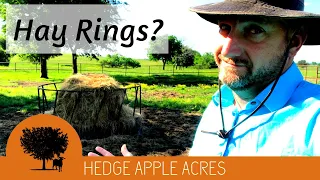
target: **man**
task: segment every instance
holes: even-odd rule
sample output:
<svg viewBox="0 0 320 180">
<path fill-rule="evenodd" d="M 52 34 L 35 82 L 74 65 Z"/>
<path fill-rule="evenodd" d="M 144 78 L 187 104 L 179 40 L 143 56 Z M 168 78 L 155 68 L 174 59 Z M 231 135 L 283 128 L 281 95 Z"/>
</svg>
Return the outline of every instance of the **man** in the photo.
<svg viewBox="0 0 320 180">
<path fill-rule="evenodd" d="M 320 22 L 320 15 L 303 12 L 304 6 L 304 0 L 289 0 L 285 1 L 275 0 L 225 0 L 224 2 L 194 7 L 191 10 L 197 13 L 201 17 L 219 26 L 219 32 L 224 42 L 215 50 L 214 55 L 220 71 L 219 76 L 220 83 L 218 92 L 214 94 L 210 103 L 203 115 L 197 130 L 193 145 L 188 155 L 192 156 L 309 156 L 320 155 L 320 86 L 304 81 L 301 73 L 293 60 L 302 45 L 320 45 L 320 38 L 314 25 Z M 132 155 L 123 145 L 122 151 L 125 156 Z M 101 148 L 96 150 L 104 155 L 112 154 Z M 89 155 L 97 155 L 90 152 Z"/>
</svg>

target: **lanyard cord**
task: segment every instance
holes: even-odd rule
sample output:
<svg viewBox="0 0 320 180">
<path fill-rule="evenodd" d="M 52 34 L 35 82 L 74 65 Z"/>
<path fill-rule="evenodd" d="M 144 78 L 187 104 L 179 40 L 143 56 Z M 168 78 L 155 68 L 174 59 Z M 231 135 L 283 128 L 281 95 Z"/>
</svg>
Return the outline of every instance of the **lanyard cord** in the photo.
<svg viewBox="0 0 320 180">
<path fill-rule="evenodd" d="M 274 83 L 269 92 L 265 98 L 255 110 L 243 120 L 235 125 L 228 131 L 225 130 L 224 115 L 223 117 L 222 106 L 221 87 L 221 82 L 219 78 L 218 82 L 219 90 L 219 95 L 220 111 L 222 123 L 222 130 L 220 130 L 217 132 L 211 132 L 203 131 L 201 132 L 214 134 L 219 136 L 220 138 L 227 139 L 233 130 L 241 124 L 248 119 L 255 113 L 260 109 L 270 96 L 272 93 L 276 85 L 282 74 L 282 72 L 284 68 L 288 58 L 289 50 L 289 46 L 287 46 L 285 53 L 285 60 L 284 60 L 280 71 L 276 78 Z"/>
</svg>

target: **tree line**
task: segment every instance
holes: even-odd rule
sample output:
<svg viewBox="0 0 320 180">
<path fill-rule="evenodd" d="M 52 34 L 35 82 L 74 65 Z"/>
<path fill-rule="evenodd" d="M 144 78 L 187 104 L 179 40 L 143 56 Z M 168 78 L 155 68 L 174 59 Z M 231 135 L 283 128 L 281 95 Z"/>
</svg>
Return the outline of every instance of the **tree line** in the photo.
<svg viewBox="0 0 320 180">
<path fill-rule="evenodd" d="M 6 4 L 40 4 L 38 5 L 45 4 L 101 4 L 108 5 L 127 4 L 127 3 L 114 0 L 0 0 L 0 14 L 3 21 L 6 22 Z M 53 54 L 17 54 L 20 58 L 28 60 L 33 63 L 37 63 L 41 64 L 41 78 L 48 78 L 47 64 L 47 60 L 54 57 L 63 55 L 61 52 L 57 52 Z M 99 60 L 100 53 L 94 51 L 87 53 L 82 53 L 84 48 L 89 49 L 93 49 L 95 48 L 82 47 L 78 42 L 74 42 L 71 44 L 67 44 L 72 53 L 72 68 L 74 74 L 78 73 L 77 60 L 79 56 L 85 56 L 92 60 L 92 59 Z M 15 54 L 7 54 L 5 45 L 6 41 L 5 42 L 6 37 L 1 35 L 0 40 L 0 54 L 1 56 L 0 61 L 1 65 L 9 65 L 10 57 L 15 56 Z M 113 18 L 109 18 L 116 22 L 119 20 L 119 16 L 118 12 L 114 11 L 113 14 Z M 112 45 L 108 46 L 103 46 L 96 47 L 97 49 L 108 50 L 112 50 Z M 5 23 L 2 28 L 2 32 L 5 36 L 7 27 Z M 24 47 L 27 48 L 29 47 Z"/>
<path fill-rule="evenodd" d="M 162 36 L 157 38 L 162 38 L 162 40 L 158 41 L 157 40 L 157 44 L 150 43 L 149 47 L 149 51 L 147 55 L 149 60 L 154 61 L 162 61 L 164 71 L 167 64 L 173 64 L 177 68 L 182 68 L 196 65 L 197 66 L 204 69 L 216 68 L 217 66 L 215 62 L 213 54 L 209 52 L 207 52 L 202 55 L 197 51 L 192 49 L 185 45 L 183 45 L 182 41 L 173 35 L 168 36 Z M 141 67 L 139 61 L 129 58 L 123 56 L 118 54 L 108 55 L 104 59 L 100 60 L 100 64 L 105 67 L 127 67 L 136 68 Z M 168 52 L 163 54 L 159 53 L 154 53 L 156 48 L 164 47 L 166 43 L 164 42 L 168 40 Z"/>
<path fill-rule="evenodd" d="M 200 53 L 185 45 L 174 35 L 158 37 L 156 38 L 164 39 L 157 44 L 149 44 L 148 59 L 154 61 L 162 61 L 164 71 L 166 64 L 172 64 L 177 68 L 181 68 L 196 65 L 203 68 L 212 68 L 216 67 L 215 61 L 212 54 L 208 52 L 201 55 Z M 98 52 L 94 51 L 87 53 L 82 53 L 84 48 L 87 50 L 88 47 L 82 47 L 75 42 L 72 44 L 68 44 L 67 46 L 71 50 L 72 58 L 71 58 L 73 74 L 77 74 L 78 72 L 77 62 L 79 56 L 83 56 L 87 57 L 91 60 L 99 61 L 102 66 L 115 67 L 120 67 L 122 66 L 136 68 L 141 66 L 139 62 L 130 58 L 118 54 L 112 55 L 108 55 L 104 58 L 101 58 L 101 56 Z M 47 61 L 52 58 L 63 55 L 60 51 L 53 54 L 6 54 L 6 24 L 2 27 L 2 32 L 4 35 L 0 36 L 0 65 L 8 66 L 10 62 L 10 58 L 16 55 L 25 60 L 39 64 L 41 68 L 40 73 L 40 78 L 48 78 Z M 110 4 L 114 5 L 121 4 L 128 4 L 113 0 L 0 0 L 0 14 L 5 24 L 6 21 L 6 8 L 5 4 L 106 4 L 106 5 Z M 159 54 L 151 53 L 156 46 L 162 46 L 164 41 L 168 41 L 168 47 L 169 45 L 168 53 L 164 54 Z M 110 46 L 101 46 L 93 48 L 91 46 L 89 49 L 109 50 L 114 51 L 111 44 Z M 118 12 L 114 11 L 113 21 L 117 22 L 119 18 Z"/>
<path fill-rule="evenodd" d="M 171 63 L 177 67 L 175 68 L 182 67 L 187 67 L 195 65 L 198 65 L 203 68 L 213 68 L 217 67 L 216 63 L 215 62 L 213 54 L 209 52 L 207 52 L 202 55 L 197 51 L 183 44 L 182 41 L 175 36 L 173 35 L 169 35 L 171 36 L 165 36 L 157 37 L 164 40 L 160 40 L 156 42 L 158 43 L 150 43 L 149 49 L 148 52 L 148 57 L 150 60 L 157 61 L 162 61 L 163 65 L 163 70 L 165 70 L 165 65 L 169 63 Z M 154 53 L 156 48 L 157 49 L 163 47 L 166 40 L 168 41 L 168 53 L 163 54 L 159 53 Z"/>
<path fill-rule="evenodd" d="M 319 63 L 315 62 L 310 62 L 312 63 L 305 61 L 307 60 L 300 60 L 296 63 L 299 65 L 313 65 L 317 66 L 315 65 L 320 66 L 320 61 Z"/>
</svg>

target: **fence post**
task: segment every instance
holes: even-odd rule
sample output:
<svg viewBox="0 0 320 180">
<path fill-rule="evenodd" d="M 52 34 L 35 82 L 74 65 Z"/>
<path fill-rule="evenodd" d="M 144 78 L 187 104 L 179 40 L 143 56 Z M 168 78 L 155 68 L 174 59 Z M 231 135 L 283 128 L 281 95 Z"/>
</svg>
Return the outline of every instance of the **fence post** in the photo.
<svg viewBox="0 0 320 180">
<path fill-rule="evenodd" d="M 59 62 L 58 65 L 58 74 L 60 70 L 59 69 Z"/>
</svg>

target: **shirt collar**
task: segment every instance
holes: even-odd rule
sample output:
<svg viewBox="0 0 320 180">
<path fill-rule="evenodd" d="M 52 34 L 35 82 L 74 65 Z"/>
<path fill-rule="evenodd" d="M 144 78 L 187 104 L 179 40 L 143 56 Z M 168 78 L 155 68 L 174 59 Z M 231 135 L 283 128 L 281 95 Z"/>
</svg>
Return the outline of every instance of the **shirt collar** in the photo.
<svg viewBox="0 0 320 180">
<path fill-rule="evenodd" d="M 294 92 L 301 81 L 303 81 L 303 77 L 299 69 L 295 63 L 292 63 L 292 64 L 288 70 L 281 76 L 277 84 L 272 93 L 268 99 L 264 104 L 270 111 L 274 111 L 279 109 L 283 107 L 289 100 Z M 255 99 L 261 102 L 262 102 L 269 92 L 274 83 L 273 81 L 272 83 L 267 86 Z"/>
<path fill-rule="evenodd" d="M 279 109 L 285 105 L 288 101 L 292 95 L 292 94 L 297 87 L 302 80 L 303 82 L 303 77 L 300 71 L 295 63 L 292 63 L 292 64 L 288 70 L 283 74 L 281 76 L 276 86 L 270 96 L 264 104 L 264 106 L 270 110 L 271 112 Z M 232 92 L 232 90 L 228 87 L 226 85 L 222 85 L 221 88 L 222 103 L 223 107 L 227 107 L 234 104 L 234 100 Z M 261 93 L 259 93 L 253 101 L 258 101 L 258 103 L 261 103 L 265 98 L 269 92 L 274 83 L 274 81 L 266 87 Z M 219 91 L 218 91 L 213 95 L 212 99 L 214 103 L 218 106 L 219 104 Z"/>
</svg>

